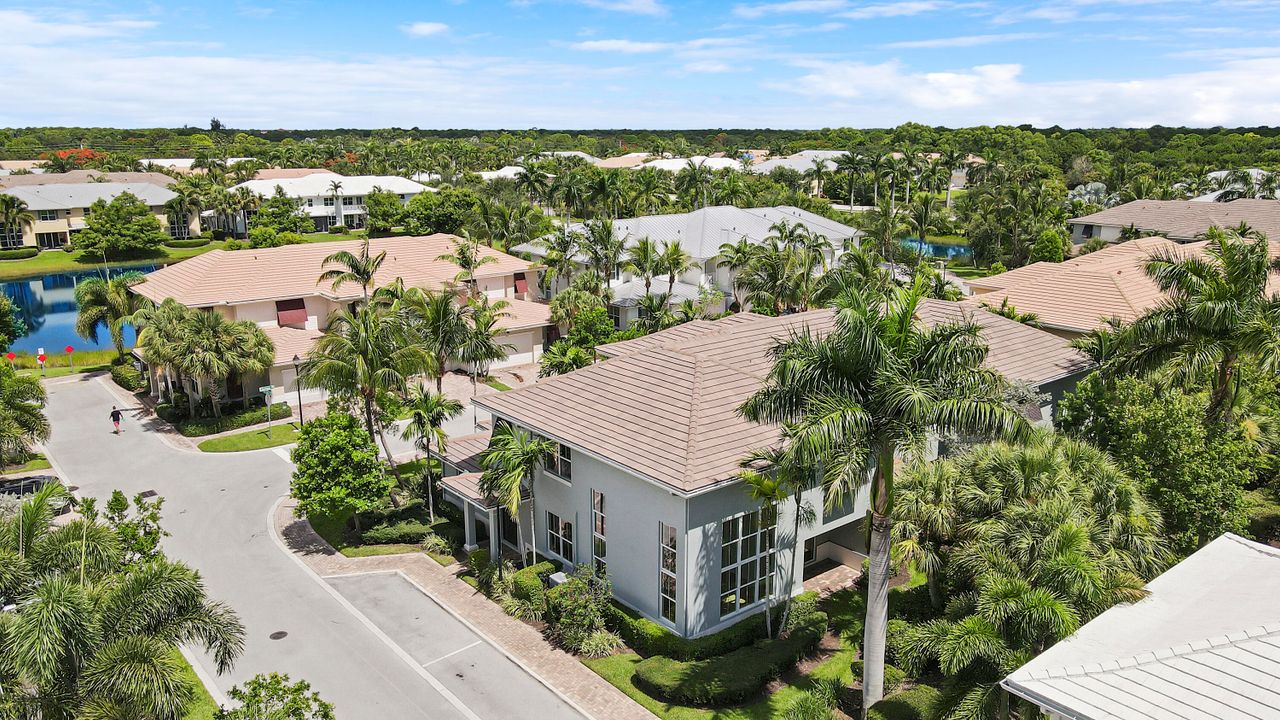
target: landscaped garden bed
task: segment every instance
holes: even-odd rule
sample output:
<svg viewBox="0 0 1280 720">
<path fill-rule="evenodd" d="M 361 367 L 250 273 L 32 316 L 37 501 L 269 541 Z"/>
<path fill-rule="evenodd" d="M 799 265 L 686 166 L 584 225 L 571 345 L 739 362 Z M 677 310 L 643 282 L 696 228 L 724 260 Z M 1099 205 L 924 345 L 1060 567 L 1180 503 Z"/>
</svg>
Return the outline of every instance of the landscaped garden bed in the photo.
<svg viewBox="0 0 1280 720">
<path fill-rule="evenodd" d="M 245 410 L 240 403 L 227 403 L 221 408 L 222 414 L 218 417 L 209 416 L 190 418 L 185 405 L 176 405 L 162 404 L 156 406 L 155 411 L 158 416 L 174 425 L 180 434 L 187 437 L 201 437 L 268 422 L 268 412 L 266 407 L 260 404 Z M 270 419 L 283 421 L 292 417 L 292 409 L 287 403 L 279 402 L 272 405 L 270 411 Z"/>
<path fill-rule="evenodd" d="M 350 510 L 327 514 L 314 514 L 308 517 L 313 529 L 339 552 L 348 557 L 361 557 L 418 552 L 424 552 L 442 565 L 450 565 L 457 561 L 455 550 L 461 546 L 462 527 L 453 520 L 439 513 L 432 523 L 425 503 L 420 498 L 404 501 L 399 508 L 388 505 L 384 508 L 360 514 L 360 530 L 356 531 L 354 515 Z"/>
</svg>

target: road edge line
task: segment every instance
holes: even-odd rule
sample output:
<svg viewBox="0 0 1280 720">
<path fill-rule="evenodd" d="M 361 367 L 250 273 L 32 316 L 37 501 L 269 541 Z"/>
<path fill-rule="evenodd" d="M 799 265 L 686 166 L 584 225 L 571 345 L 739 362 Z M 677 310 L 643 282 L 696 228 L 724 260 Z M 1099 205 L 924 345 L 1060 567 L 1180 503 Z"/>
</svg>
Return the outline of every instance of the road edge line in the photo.
<svg viewBox="0 0 1280 720">
<path fill-rule="evenodd" d="M 274 520 L 279 508 L 289 496 L 283 495 L 273 504 L 266 518 L 269 533 L 277 547 L 304 570 L 307 575 L 317 583 L 335 600 L 398 657 L 421 677 L 449 703 L 470 720 L 481 720 L 481 718 L 435 677 L 413 658 L 374 623 L 286 546 L 277 532 Z"/>
<path fill-rule="evenodd" d="M 221 707 L 226 707 L 230 705 L 230 699 L 216 684 L 215 680 L 201 664 L 193 651 L 185 646 L 180 646 L 179 651 L 190 666 L 196 676 L 216 703 Z"/>
</svg>

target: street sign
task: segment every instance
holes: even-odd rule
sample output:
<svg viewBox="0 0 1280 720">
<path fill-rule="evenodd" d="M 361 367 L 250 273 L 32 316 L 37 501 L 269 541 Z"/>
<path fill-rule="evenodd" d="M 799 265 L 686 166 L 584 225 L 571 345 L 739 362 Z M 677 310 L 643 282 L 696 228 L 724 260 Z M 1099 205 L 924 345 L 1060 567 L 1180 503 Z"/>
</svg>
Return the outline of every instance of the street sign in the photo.
<svg viewBox="0 0 1280 720">
<path fill-rule="evenodd" d="M 262 393 L 269 396 L 272 395 L 273 390 L 273 386 L 261 386 L 258 390 Z"/>
</svg>

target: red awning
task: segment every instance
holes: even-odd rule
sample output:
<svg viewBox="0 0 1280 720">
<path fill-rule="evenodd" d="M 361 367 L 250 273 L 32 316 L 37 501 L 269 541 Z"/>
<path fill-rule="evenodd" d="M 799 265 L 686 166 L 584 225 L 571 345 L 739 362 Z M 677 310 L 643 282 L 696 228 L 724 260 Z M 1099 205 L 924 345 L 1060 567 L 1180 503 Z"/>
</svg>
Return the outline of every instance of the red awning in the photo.
<svg viewBox="0 0 1280 720">
<path fill-rule="evenodd" d="M 528 282 L 524 273 L 516 273 L 514 276 L 515 286 L 515 290 L 517 294 L 528 292 Z"/>
<path fill-rule="evenodd" d="M 304 299 L 298 299 L 284 300 L 276 302 L 277 319 L 280 326 L 295 325 L 305 325 L 307 320 L 307 312 L 305 306 Z"/>
</svg>

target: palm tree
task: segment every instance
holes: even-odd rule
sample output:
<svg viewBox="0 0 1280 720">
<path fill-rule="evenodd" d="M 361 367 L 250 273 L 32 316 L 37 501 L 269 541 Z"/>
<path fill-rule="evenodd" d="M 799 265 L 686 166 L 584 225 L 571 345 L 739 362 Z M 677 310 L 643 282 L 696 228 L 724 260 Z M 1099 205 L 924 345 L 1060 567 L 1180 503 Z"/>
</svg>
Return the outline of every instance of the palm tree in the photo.
<svg viewBox="0 0 1280 720">
<path fill-rule="evenodd" d="M 572 334 L 574 324 L 578 315 L 589 310 L 604 306 L 604 302 L 599 296 L 579 287 L 572 286 L 557 294 L 550 302 L 551 320 L 557 325 L 566 325 L 566 334 Z"/>
<path fill-rule="evenodd" d="M 814 195 L 817 197 L 823 197 L 823 186 L 830 173 L 827 160 L 820 158 L 813 159 L 811 167 L 804 171 L 804 178 L 812 183 L 814 188 Z"/>
<path fill-rule="evenodd" d="M 917 462 L 908 467 L 899 483 L 893 513 L 893 539 L 900 551 L 903 559 L 911 561 L 926 575 L 930 599 L 935 610 L 943 610 L 944 604 L 941 588 L 941 577 L 945 560 L 945 546 L 953 539 L 959 515 L 958 500 L 959 477 L 954 463 L 943 458 L 930 462 Z"/>
<path fill-rule="evenodd" d="M 596 174 L 589 184 L 588 195 L 589 200 L 604 210 L 604 216 L 608 218 L 618 218 L 618 211 L 625 194 L 625 182 L 620 170 L 616 169 L 607 169 Z"/>
<path fill-rule="evenodd" d="M 647 333 L 652 333 L 670 326 L 675 323 L 675 317 L 670 309 L 670 295 L 665 293 L 648 294 L 637 301 L 638 313 L 638 318 L 635 324 Z"/>
<path fill-rule="evenodd" d="M 567 230 L 567 225 L 562 231 L 549 233 L 535 242 L 547 251 L 543 263 L 547 269 L 541 276 L 548 290 L 553 289 L 558 279 L 563 279 L 566 285 L 571 285 L 577 262 L 576 258 L 582 250 L 586 240 L 582 233 Z"/>
<path fill-rule="evenodd" d="M 661 253 L 658 248 L 656 242 L 647 237 L 643 237 L 634 245 L 627 249 L 625 259 L 622 265 L 622 270 L 643 278 L 646 296 L 651 293 L 651 284 L 654 277 L 663 271 L 664 267 Z"/>
<path fill-rule="evenodd" d="M 171 389 L 176 384 L 181 387 L 180 378 L 173 377 L 174 373 L 180 372 L 179 361 L 182 352 L 181 345 L 182 327 L 189 313 L 197 311 L 189 309 L 172 298 L 166 298 L 160 305 L 145 305 L 133 314 L 130 320 L 137 330 L 137 345 L 150 368 L 162 370 L 167 380 L 166 385 Z M 189 402 L 189 411 L 194 409 L 193 397 Z M 170 393 L 169 400 L 173 399 Z"/>
<path fill-rule="evenodd" d="M 479 242 L 470 238 L 469 234 L 464 231 L 462 236 L 453 242 L 454 252 L 440 255 L 437 260 L 451 263 L 459 267 L 459 271 L 455 277 L 455 281 L 466 286 L 472 296 L 478 295 L 479 291 L 475 273 L 484 265 L 498 262 L 496 257 L 482 253 Z"/>
<path fill-rule="evenodd" d="M 751 243 L 745 235 L 736 243 L 725 243 L 720 246 L 717 267 L 726 268 L 730 275 L 730 281 L 733 292 L 734 303 L 740 312 L 744 309 L 743 300 L 739 293 L 744 288 L 740 280 L 741 273 L 749 266 L 756 254 L 757 246 Z"/>
<path fill-rule="evenodd" d="M 469 300 L 465 313 L 468 323 L 466 330 L 457 348 L 457 355 L 460 360 L 470 366 L 473 398 L 477 389 L 477 377 L 486 376 L 493 362 L 506 358 L 509 352 L 515 349 L 514 345 L 497 340 L 503 330 L 497 325 L 500 320 L 511 315 L 505 310 L 511 304 L 504 300 L 490 301 L 488 297 L 483 295 Z"/>
<path fill-rule="evenodd" d="M 864 707 L 870 707 L 882 697 L 895 458 L 904 451 L 918 455 L 929 432 L 1019 436 L 1027 433 L 1029 423 L 1004 401 L 1004 378 L 984 366 L 987 350 L 979 326 L 969 321 L 925 327 L 916 317 L 922 299 L 920 290 L 899 288 L 884 298 L 852 292 L 838 299 L 835 328 L 825 337 L 817 338 L 806 330 L 797 332 L 771 350 L 775 363 L 763 388 L 743 403 L 739 412 L 753 421 L 793 425 L 790 446 L 802 463 L 823 467 L 822 478 L 829 507 L 851 500 L 859 489 L 870 481 L 869 544 L 869 591 L 864 636 Z"/>
<path fill-rule="evenodd" d="M 13 195 L 0 194 L 0 239 L 6 239 L 16 236 L 17 242 L 21 244 L 24 229 L 34 223 L 36 219 L 35 214 L 30 211 L 25 201 Z"/>
<path fill-rule="evenodd" d="M 699 266 L 684 248 L 680 242 L 664 241 L 659 257 L 659 273 L 667 274 L 669 285 L 667 293 L 670 295 L 674 293 L 674 287 L 677 277 L 685 272 Z"/>
<path fill-rule="evenodd" d="M 535 526 L 533 496 L 535 471 L 544 461 L 545 457 L 556 450 L 555 443 L 545 438 L 537 437 L 525 429 L 502 422 L 495 426 L 488 448 L 482 454 L 481 463 L 485 469 L 480 480 L 480 491 L 495 498 L 518 523 L 518 535 L 522 534 L 519 512 L 522 497 L 527 489 L 528 494 L 530 545 L 533 555 L 533 564 L 537 562 L 536 540 L 533 536 Z M 518 536 L 517 543 L 523 539 Z"/>
<path fill-rule="evenodd" d="M 342 201 L 341 192 L 343 185 L 341 181 L 336 179 L 329 182 L 329 190 L 334 202 L 334 214 L 335 224 L 341 225 L 344 222 L 341 199 Z"/>
<path fill-rule="evenodd" d="M 376 255 L 370 256 L 370 240 L 366 237 L 362 242 L 359 255 L 354 254 L 347 250 L 342 250 L 329 255 L 322 261 L 322 268 L 334 267 L 324 270 L 320 276 L 318 282 L 332 282 L 331 289 L 336 292 L 344 282 L 354 282 L 360 286 L 366 304 L 375 281 L 375 277 L 386 257 L 386 251 L 381 251 Z"/>
<path fill-rule="evenodd" d="M 1269 259 L 1269 245 L 1264 237 L 1247 229 L 1224 230 L 1213 226 L 1207 233 L 1203 256 L 1186 255 L 1170 250 L 1154 251 L 1145 263 L 1145 272 L 1167 296 L 1164 300 L 1125 330 L 1121 337 L 1125 348 L 1116 362 L 1121 370 L 1151 372 L 1164 367 L 1171 371 L 1176 381 L 1188 386 L 1205 377 L 1210 377 L 1210 396 L 1205 416 L 1209 422 L 1228 421 L 1238 384 L 1237 370 L 1242 360 L 1253 359 L 1271 373 L 1280 369 L 1280 295 L 1267 293 L 1267 283 L 1280 267 Z"/>
<path fill-rule="evenodd" d="M 536 203 L 540 199 L 546 197 L 551 184 L 551 176 L 542 169 L 538 163 L 532 163 L 526 160 L 521 162 L 514 178 L 516 187 L 527 194 L 532 202 Z"/>
<path fill-rule="evenodd" d="M 907 212 L 907 223 L 915 234 L 922 246 L 930 233 L 936 234 L 939 230 L 938 226 L 939 214 L 937 207 L 937 198 L 930 194 L 918 194 L 915 201 L 911 203 Z"/>
<path fill-rule="evenodd" d="M 942 152 L 941 162 L 949 171 L 947 178 L 946 193 L 946 207 L 951 209 L 952 201 L 951 173 L 966 167 L 968 160 L 968 154 L 956 148 L 945 148 Z"/>
<path fill-rule="evenodd" d="M 33 443 L 45 441 L 49 438 L 51 427 L 44 413 L 46 395 L 44 387 L 36 377 L 18 375 L 11 365 L 0 365 L 0 464 L 8 464 L 16 460 L 25 461 Z"/>
<path fill-rule="evenodd" d="M 983 301 L 979 303 L 983 308 L 994 314 L 1034 327 L 1038 327 L 1039 323 L 1038 316 L 1034 313 L 1018 311 L 1016 307 L 1011 304 L 1007 296 L 1001 299 L 1000 306 L 993 306 Z"/>
<path fill-rule="evenodd" d="M 274 361 L 274 347 L 271 341 L 257 324 L 251 321 L 231 321 L 217 311 L 201 309 L 187 314 L 180 326 L 176 356 L 178 367 L 182 373 L 196 380 L 209 396 L 214 416 L 221 417 L 221 395 L 225 390 L 225 382 L 232 374 L 239 375 L 267 373 Z M 247 408 L 248 397 L 246 392 L 244 402 Z"/>
<path fill-rule="evenodd" d="M 460 360 L 459 348 L 465 340 L 468 332 L 465 313 L 458 297 L 453 293 L 446 291 L 435 291 L 411 288 L 405 292 L 402 305 L 409 319 L 409 326 L 429 360 L 425 367 L 428 375 L 436 378 L 436 393 L 443 392 L 443 376 L 448 370 L 449 363 Z"/>
<path fill-rule="evenodd" d="M 568 373 L 592 365 L 596 359 L 593 351 L 572 344 L 566 341 L 561 341 L 552 344 L 543 354 L 540 359 L 539 377 L 546 377 Z"/>
<path fill-rule="evenodd" d="M 874 207 L 859 215 L 857 225 L 866 235 L 865 240 L 870 242 L 873 248 L 893 266 L 894 258 L 899 255 L 899 244 L 907 229 L 907 225 L 900 208 L 895 207 L 890 196 L 880 200 Z"/>
<path fill-rule="evenodd" d="M 109 280 L 90 278 L 77 284 L 74 295 L 78 310 L 75 327 L 77 335 L 96 344 L 98 340 L 100 327 L 105 325 L 121 362 L 125 360 L 124 329 L 136 312 L 150 302 L 144 298 L 130 291 L 130 287 L 143 279 L 143 273 L 134 271 L 123 273 Z"/>
<path fill-rule="evenodd" d="M 409 414 L 409 420 L 403 429 L 401 437 L 405 440 L 412 440 L 417 448 L 425 454 L 424 474 L 427 484 L 426 493 L 431 523 L 435 522 L 434 508 L 435 480 L 431 455 L 433 441 L 438 455 L 443 459 L 447 446 L 447 434 L 443 428 L 444 423 L 460 414 L 464 408 L 460 403 L 438 392 L 432 393 L 419 384 L 410 390 L 405 404 Z"/>
<path fill-rule="evenodd" d="M 603 280 L 606 287 L 613 278 L 616 269 L 624 265 L 625 241 L 615 233 L 612 221 L 604 218 L 588 221 L 585 226 L 586 230 L 585 249 L 593 268 Z"/>
<path fill-rule="evenodd" d="M 850 206 L 854 205 L 855 182 L 866 172 L 868 164 L 866 158 L 852 151 L 848 151 L 835 160 L 835 170 L 846 174 L 848 178 L 848 202 Z"/>
</svg>

